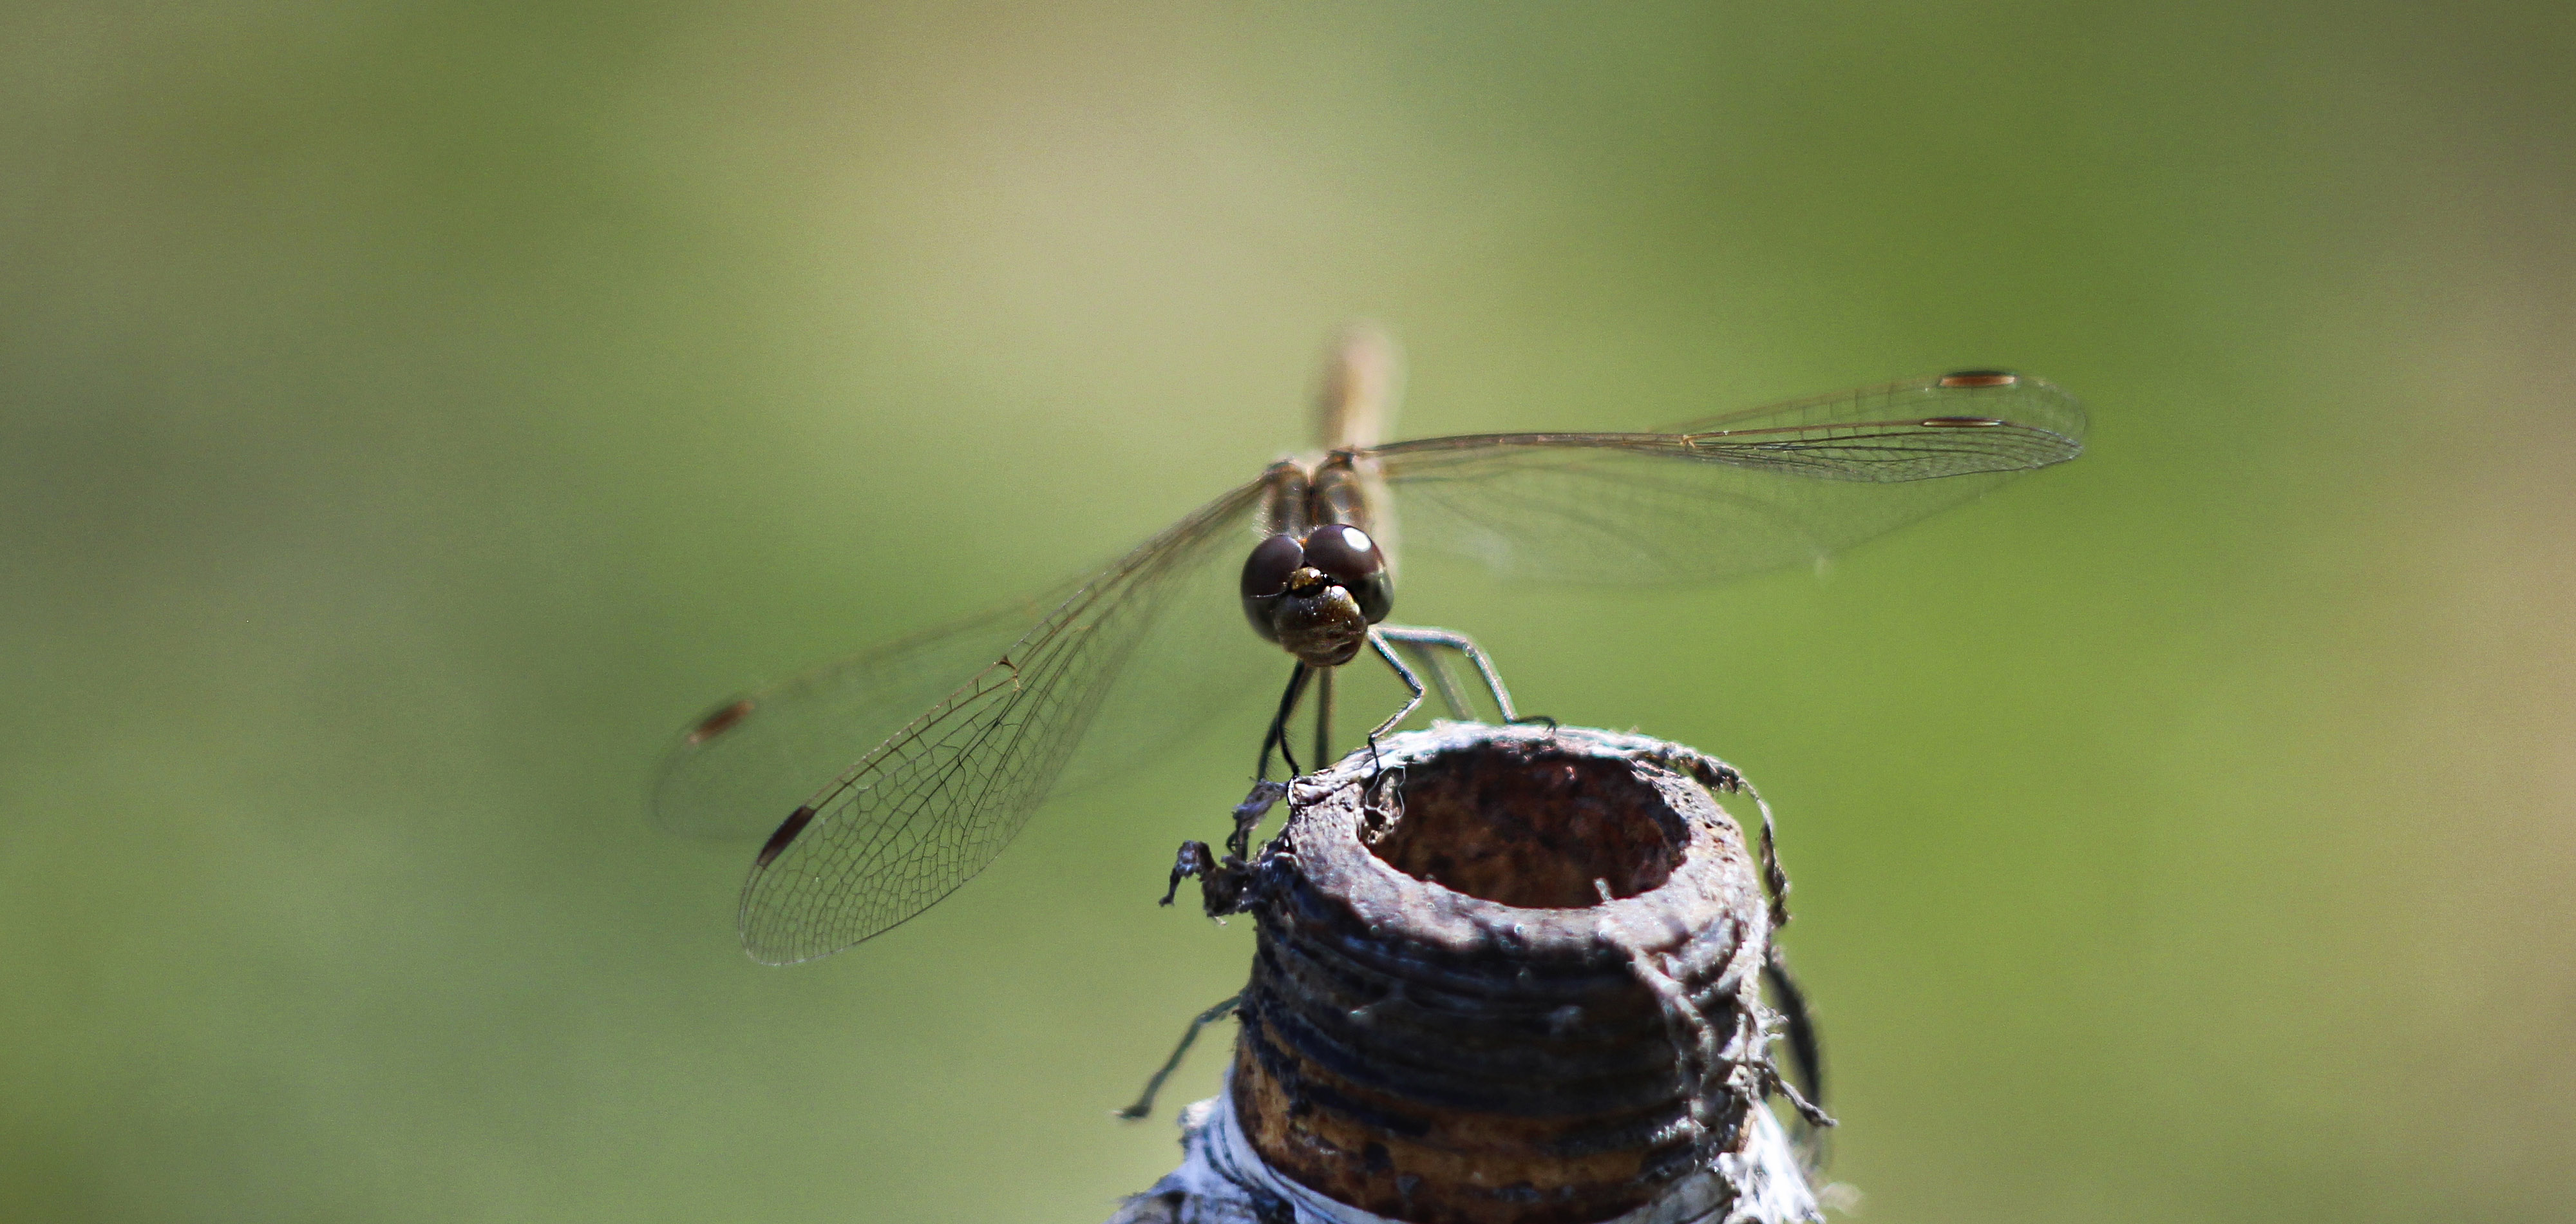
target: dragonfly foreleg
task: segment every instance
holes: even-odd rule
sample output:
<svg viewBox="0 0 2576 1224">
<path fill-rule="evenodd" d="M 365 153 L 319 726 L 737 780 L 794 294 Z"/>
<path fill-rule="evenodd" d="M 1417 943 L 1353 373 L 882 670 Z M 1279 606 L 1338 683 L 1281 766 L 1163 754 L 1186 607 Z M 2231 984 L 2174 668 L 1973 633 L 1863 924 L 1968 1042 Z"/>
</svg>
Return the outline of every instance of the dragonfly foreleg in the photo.
<svg viewBox="0 0 2576 1224">
<path fill-rule="evenodd" d="M 1302 694 L 1311 670 L 1303 661 L 1295 664 L 1276 713 L 1264 737 L 1256 774 L 1256 781 L 1267 781 L 1271 755 L 1274 747 L 1285 760 L 1292 777 L 1302 774 L 1287 741 L 1287 725 Z"/>
</svg>

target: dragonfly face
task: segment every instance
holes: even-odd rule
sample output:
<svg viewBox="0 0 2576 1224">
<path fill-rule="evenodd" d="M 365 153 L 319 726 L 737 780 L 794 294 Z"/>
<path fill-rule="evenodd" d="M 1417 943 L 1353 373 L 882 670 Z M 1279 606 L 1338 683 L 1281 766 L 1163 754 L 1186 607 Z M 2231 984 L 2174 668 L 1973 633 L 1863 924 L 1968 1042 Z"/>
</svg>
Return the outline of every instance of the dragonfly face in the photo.
<svg viewBox="0 0 2576 1224">
<path fill-rule="evenodd" d="M 1273 533 L 1262 540 L 1247 557 L 1240 584 L 1243 608 L 1256 633 L 1314 668 L 1337 667 L 1354 659 L 1366 643 L 1370 627 L 1385 620 L 1393 605 L 1392 574 L 1382 549 L 1359 523 L 1371 519 L 1346 455 L 1335 457 L 1312 478 L 1294 463 L 1275 464 L 1268 474 Z M 1298 523 L 1316 524 L 1300 533 Z"/>
<path fill-rule="evenodd" d="M 1392 604 L 1392 583 L 1377 545 L 1359 528 L 1338 524 L 1317 528 L 1303 540 L 1284 535 L 1267 538 L 1248 558 L 1242 581 L 1243 604 L 1256 632 L 1312 667 L 1335 667 L 1351 661 L 1365 644 L 1368 627 L 1384 620 Z"/>
</svg>

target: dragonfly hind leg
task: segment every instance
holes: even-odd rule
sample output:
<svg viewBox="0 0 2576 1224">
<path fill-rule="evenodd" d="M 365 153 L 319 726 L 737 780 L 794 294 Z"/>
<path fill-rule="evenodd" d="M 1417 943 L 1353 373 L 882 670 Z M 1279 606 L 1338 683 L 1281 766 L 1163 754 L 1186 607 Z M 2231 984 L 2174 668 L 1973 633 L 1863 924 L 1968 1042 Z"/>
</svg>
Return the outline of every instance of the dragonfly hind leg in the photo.
<svg viewBox="0 0 2576 1224">
<path fill-rule="evenodd" d="M 1415 631 L 1404 629 L 1390 630 L 1380 627 L 1371 629 L 1367 637 L 1370 646 L 1406 686 L 1409 692 L 1408 698 L 1400 708 L 1369 732 L 1368 738 L 1373 748 L 1377 739 L 1391 731 L 1421 705 L 1428 691 L 1421 679 L 1404 663 L 1390 643 L 1395 640 L 1405 640 L 1397 636 Z"/>
<path fill-rule="evenodd" d="M 1438 652 L 1452 650 L 1473 664 L 1504 723 L 1544 722 L 1552 727 L 1555 720 L 1540 716 L 1520 716 L 1504 683 L 1489 657 L 1466 635 L 1449 630 L 1426 627 L 1383 625 L 1371 629 L 1369 644 L 1410 691 L 1406 703 L 1368 734 L 1373 752 L 1379 739 L 1419 708 L 1429 691 L 1424 682 L 1398 655 L 1397 645 L 1418 656 L 1452 713 L 1465 721 L 1478 717 Z"/>
<path fill-rule="evenodd" d="M 1402 645 L 1422 660 L 1454 716 L 1471 721 L 1477 716 L 1438 652 L 1455 652 L 1472 664 L 1505 724 L 1555 721 L 1541 716 L 1520 716 L 1503 681 L 1488 655 L 1468 636 L 1454 631 L 1429 627 L 1381 625 L 1372 635 Z M 1419 684 L 1406 669 L 1397 664 L 1397 673 L 1416 689 L 1416 703 L 1420 700 Z M 1412 711 L 1410 703 L 1397 719 Z M 1393 656 L 1381 650 L 1392 666 Z M 1392 719 L 1380 732 L 1394 725 Z"/>
<path fill-rule="evenodd" d="M 1469 661 L 1504 724 L 1556 723 L 1544 715 L 1521 716 L 1490 657 L 1469 636 L 1449 630 L 1415 626 L 1381 625 L 1369 630 L 1368 645 L 1409 690 L 1406 702 L 1367 734 L 1370 747 L 1418 709 L 1434 687 L 1453 716 L 1463 721 L 1475 721 L 1481 716 L 1447 664 L 1443 652 L 1452 652 Z M 1263 740 L 1256 778 L 1266 780 L 1273 750 L 1283 757 L 1292 777 L 1303 773 L 1290 745 L 1290 723 L 1311 681 L 1317 693 L 1315 752 L 1319 768 L 1331 758 L 1332 670 L 1299 663 L 1295 667 Z M 1404 655 L 1412 655 L 1430 683 L 1405 662 Z"/>
</svg>

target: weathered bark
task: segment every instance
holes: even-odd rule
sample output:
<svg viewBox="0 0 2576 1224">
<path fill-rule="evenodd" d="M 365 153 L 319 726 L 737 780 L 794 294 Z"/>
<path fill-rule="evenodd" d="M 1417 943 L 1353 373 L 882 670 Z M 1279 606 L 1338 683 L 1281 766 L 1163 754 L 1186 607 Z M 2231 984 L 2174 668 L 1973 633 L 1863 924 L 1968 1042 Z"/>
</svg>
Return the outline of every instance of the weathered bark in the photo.
<svg viewBox="0 0 2576 1224">
<path fill-rule="evenodd" d="M 1769 863 L 1767 810 L 1757 848 L 1711 792 L 1756 799 L 1733 769 L 1680 745 L 1586 729 L 1447 725 L 1391 738 L 1293 786 L 1287 828 L 1247 864 L 1186 851 L 1212 912 L 1254 913 L 1260 936 L 1226 1093 L 1183 1114 L 1183 1167 L 1121 1209 L 1123 1224 L 1402 1220 L 1420 1224 L 1563 1224 L 1813 1220 L 1817 1211 L 1796 1151 L 1767 1106 L 1786 1087 L 1770 1060 L 1778 1020 L 1760 994 L 1785 881 Z"/>
</svg>

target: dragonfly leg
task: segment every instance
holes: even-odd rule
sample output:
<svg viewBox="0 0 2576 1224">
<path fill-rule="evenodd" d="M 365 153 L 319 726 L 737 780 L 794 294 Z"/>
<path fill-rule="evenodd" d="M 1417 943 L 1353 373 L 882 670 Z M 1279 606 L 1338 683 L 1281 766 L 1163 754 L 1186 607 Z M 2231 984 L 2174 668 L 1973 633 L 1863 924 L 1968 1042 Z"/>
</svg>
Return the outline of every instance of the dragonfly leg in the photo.
<svg viewBox="0 0 2576 1224">
<path fill-rule="evenodd" d="M 1122 1120 L 1141 1120 L 1149 1115 L 1154 1101 L 1164 1083 L 1177 1068 L 1204 1028 L 1225 1018 L 1238 1008 L 1243 996 L 1239 993 L 1212 1006 L 1193 1019 L 1168 1059 L 1152 1076 L 1137 1100 L 1115 1114 Z"/>
<path fill-rule="evenodd" d="M 1425 685 L 1404 663 L 1390 644 L 1390 635 L 1380 628 L 1371 628 L 1368 637 L 1369 644 L 1408 688 L 1410 695 L 1404 705 L 1370 732 L 1369 736 L 1373 749 L 1377 739 L 1390 731 L 1422 704 L 1427 692 Z M 1413 630 L 1397 630 L 1408 633 Z"/>
<path fill-rule="evenodd" d="M 1321 668 L 1315 679 L 1316 693 L 1316 705 L 1314 750 L 1319 769 L 1323 768 L 1333 759 L 1330 752 L 1330 733 L 1333 708 L 1333 692 L 1334 670 Z"/>
<path fill-rule="evenodd" d="M 1526 719 L 1517 713 L 1506 686 L 1488 656 L 1466 635 L 1443 629 L 1409 626 L 1381 626 L 1377 632 L 1392 640 L 1402 642 L 1428 653 L 1436 648 L 1455 651 L 1474 665 L 1505 723 L 1517 723 L 1527 721 L 1552 721 L 1536 715 Z M 1444 692 L 1444 696 L 1462 715 L 1466 713 L 1463 703 Z"/>
<path fill-rule="evenodd" d="M 1256 781 L 1267 781 L 1271 754 L 1274 747 L 1285 760 L 1292 777 L 1302 773 L 1288 744 L 1287 725 L 1308 680 L 1310 670 L 1304 662 L 1300 661 L 1295 664 L 1276 713 L 1265 735 L 1256 774 Z"/>
<path fill-rule="evenodd" d="M 1397 647 L 1422 670 L 1434 689 L 1438 692 L 1453 718 L 1463 721 L 1479 721 L 1480 715 L 1470 706 L 1443 654 L 1428 645 L 1396 637 Z"/>
</svg>

